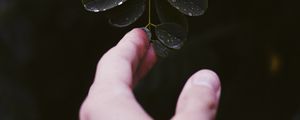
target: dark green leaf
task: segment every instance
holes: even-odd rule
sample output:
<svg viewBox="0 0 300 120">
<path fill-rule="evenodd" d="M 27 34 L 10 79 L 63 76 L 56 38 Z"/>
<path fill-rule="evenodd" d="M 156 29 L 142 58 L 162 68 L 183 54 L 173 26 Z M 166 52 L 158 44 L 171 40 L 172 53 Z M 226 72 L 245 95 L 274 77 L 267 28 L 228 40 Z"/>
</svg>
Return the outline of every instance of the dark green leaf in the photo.
<svg viewBox="0 0 300 120">
<path fill-rule="evenodd" d="M 156 11 L 159 19 L 161 23 L 174 23 L 178 24 L 187 29 L 188 27 L 188 23 L 185 15 L 184 15 L 179 12 L 171 5 L 165 0 L 156 0 Z"/>
<path fill-rule="evenodd" d="M 155 32 L 158 39 L 162 44 L 169 48 L 174 49 L 180 49 L 183 45 L 187 38 L 187 31 L 181 26 L 177 24 L 173 23 L 164 23 L 159 25 L 155 28 Z"/>
<path fill-rule="evenodd" d="M 198 16 L 204 14 L 205 11 L 208 7 L 208 0 L 168 0 L 170 4 L 180 11 L 181 12 L 187 15 L 192 16 Z"/>
<path fill-rule="evenodd" d="M 120 5 L 124 3 L 127 0 L 82 0 L 82 2 L 84 5 L 85 9 L 89 11 L 96 12 L 105 11 Z"/>
<path fill-rule="evenodd" d="M 168 56 L 170 51 L 170 49 L 169 49 L 162 44 L 159 40 L 152 40 L 153 47 L 155 51 L 155 52 L 158 56 L 163 57 L 163 58 Z"/>
<path fill-rule="evenodd" d="M 145 1 L 147 0 L 130 0 L 126 2 L 121 6 L 119 6 L 113 9 L 108 13 L 109 15 L 109 23 L 113 25 L 113 26 L 120 27 L 125 27 L 133 23 L 140 17 L 141 17 L 145 10 Z"/>
</svg>

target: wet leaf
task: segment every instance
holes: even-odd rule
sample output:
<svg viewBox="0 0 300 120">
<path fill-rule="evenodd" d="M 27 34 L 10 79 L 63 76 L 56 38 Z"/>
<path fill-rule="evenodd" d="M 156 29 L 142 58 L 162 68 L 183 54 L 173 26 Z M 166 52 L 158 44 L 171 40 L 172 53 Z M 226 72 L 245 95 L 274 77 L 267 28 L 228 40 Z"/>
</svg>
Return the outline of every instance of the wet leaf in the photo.
<svg viewBox="0 0 300 120">
<path fill-rule="evenodd" d="M 163 58 L 168 56 L 171 51 L 170 50 L 170 49 L 165 46 L 158 40 L 152 40 L 152 44 L 156 54 L 161 57 L 163 57 Z"/>
<path fill-rule="evenodd" d="M 129 0 L 122 5 L 115 8 L 108 12 L 109 19 L 109 23 L 114 26 L 119 27 L 125 27 L 133 23 L 140 18 L 143 14 L 145 10 L 145 1 L 147 0 Z"/>
<path fill-rule="evenodd" d="M 173 49 L 177 49 L 177 50 L 181 48 L 186 40 L 187 40 L 187 31 L 181 26 L 177 24 L 173 23 L 165 23 L 158 25 L 155 29 L 155 33 L 159 41 L 164 45 L 169 48 Z"/>
<path fill-rule="evenodd" d="M 156 0 L 155 4 L 156 6 L 156 11 L 159 19 L 161 23 L 175 23 L 182 26 L 182 27 L 186 28 L 186 31 L 188 28 L 188 23 L 185 15 L 179 12 L 178 11 L 176 8 L 172 7 L 172 5 L 171 5 L 165 0 Z"/>
<path fill-rule="evenodd" d="M 181 12 L 185 14 L 185 15 L 192 16 L 198 16 L 203 15 L 206 10 L 208 7 L 208 0 L 168 0 L 170 4 L 180 11 Z"/>
<path fill-rule="evenodd" d="M 155 33 L 151 41 L 157 54 L 162 57 L 167 57 L 172 51 L 181 49 L 183 45 L 187 39 L 188 29 L 188 23 L 185 15 L 193 16 L 197 16 L 202 15 L 207 8 L 208 0 L 155 0 L 156 10 L 157 15 L 159 20 L 161 24 L 157 25 L 151 22 L 151 1 L 149 0 L 148 22 L 149 23 L 145 26 L 151 30 L 146 30 L 148 34 Z M 125 27 L 130 25 L 136 21 L 141 17 L 145 10 L 146 6 L 146 0 L 93 0 L 82 0 L 83 3 L 86 10 L 94 12 L 107 11 L 106 14 L 108 14 L 109 22 L 112 25 L 118 27 Z M 153 27 L 155 29 L 150 29 Z"/>
<path fill-rule="evenodd" d="M 82 2 L 84 5 L 85 9 L 92 12 L 96 12 L 105 11 L 111 9 L 124 3 L 125 2 L 127 1 L 125 0 L 82 0 Z"/>
</svg>

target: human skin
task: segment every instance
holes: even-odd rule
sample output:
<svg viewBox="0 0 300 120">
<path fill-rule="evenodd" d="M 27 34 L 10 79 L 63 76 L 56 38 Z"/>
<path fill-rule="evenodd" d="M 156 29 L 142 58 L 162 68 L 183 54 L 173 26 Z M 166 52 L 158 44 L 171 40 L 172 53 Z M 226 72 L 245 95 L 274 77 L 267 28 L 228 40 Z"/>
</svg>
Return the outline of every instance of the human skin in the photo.
<svg viewBox="0 0 300 120">
<path fill-rule="evenodd" d="M 151 120 L 152 118 L 147 114 L 136 100 L 132 91 L 135 85 L 152 67 L 156 63 L 157 59 L 153 48 L 149 42 L 146 33 L 141 29 L 135 28 L 124 36 L 117 45 L 112 48 L 106 53 L 102 57 L 98 64 L 94 82 L 91 86 L 88 94 L 80 109 L 80 119 L 83 120 Z M 177 120 L 213 120 L 215 117 L 220 97 L 221 89 L 220 82 L 217 74 L 210 70 L 200 70 L 190 77 L 186 83 L 180 95 L 178 100 L 175 115 L 170 119 Z"/>
</svg>

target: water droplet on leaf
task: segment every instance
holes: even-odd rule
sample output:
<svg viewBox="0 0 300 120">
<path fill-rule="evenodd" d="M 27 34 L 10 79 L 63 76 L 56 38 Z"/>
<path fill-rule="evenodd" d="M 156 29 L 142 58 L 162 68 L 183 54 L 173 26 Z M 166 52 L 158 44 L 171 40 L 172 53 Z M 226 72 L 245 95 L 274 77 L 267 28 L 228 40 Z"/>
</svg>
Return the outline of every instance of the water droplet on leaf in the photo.
<svg viewBox="0 0 300 120">
<path fill-rule="evenodd" d="M 177 24 L 173 23 L 165 23 L 160 25 L 159 25 L 155 28 L 155 32 L 157 37 L 160 42 L 169 48 L 174 49 L 180 49 L 183 45 L 187 38 L 187 31 L 181 26 Z"/>
<path fill-rule="evenodd" d="M 192 16 L 198 16 L 203 15 L 206 10 L 208 6 L 208 0 L 168 0 L 170 4 L 181 12 L 185 14 L 185 15 Z"/>
<path fill-rule="evenodd" d="M 82 2 L 84 5 L 85 9 L 92 12 L 96 12 L 105 11 L 120 5 L 124 3 L 127 0 L 82 0 Z"/>
</svg>

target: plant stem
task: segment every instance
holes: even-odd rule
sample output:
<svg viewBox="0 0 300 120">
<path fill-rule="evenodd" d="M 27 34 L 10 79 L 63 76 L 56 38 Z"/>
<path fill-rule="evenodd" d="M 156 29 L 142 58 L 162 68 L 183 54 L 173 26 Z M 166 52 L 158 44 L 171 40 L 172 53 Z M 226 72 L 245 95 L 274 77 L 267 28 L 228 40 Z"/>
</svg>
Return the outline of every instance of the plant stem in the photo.
<svg viewBox="0 0 300 120">
<path fill-rule="evenodd" d="M 151 24 L 151 0 L 148 0 L 148 24 Z"/>
<path fill-rule="evenodd" d="M 151 26 L 156 27 L 156 25 L 154 24 L 152 24 L 151 19 L 151 6 L 152 8 L 151 4 L 151 0 L 148 0 L 148 24 L 146 25 L 146 29 L 147 27 L 150 31 L 151 30 Z"/>
</svg>

